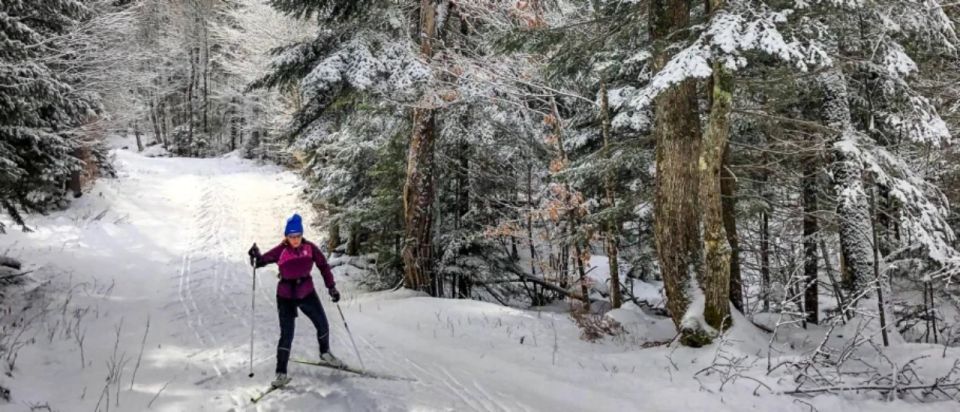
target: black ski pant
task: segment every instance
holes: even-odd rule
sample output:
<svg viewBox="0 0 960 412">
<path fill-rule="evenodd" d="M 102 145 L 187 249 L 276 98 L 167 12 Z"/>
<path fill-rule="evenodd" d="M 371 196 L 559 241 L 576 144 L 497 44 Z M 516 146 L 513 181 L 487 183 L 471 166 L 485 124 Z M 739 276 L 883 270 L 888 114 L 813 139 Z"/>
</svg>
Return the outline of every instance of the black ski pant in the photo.
<svg viewBox="0 0 960 412">
<path fill-rule="evenodd" d="M 329 326 L 325 313 L 318 296 L 315 291 L 301 299 L 291 299 L 278 296 L 277 303 L 281 333 L 277 350 L 277 360 L 276 373 L 287 373 L 287 366 L 293 341 L 298 308 L 308 317 L 316 328 L 319 347 L 321 354 L 329 352 Z"/>
</svg>

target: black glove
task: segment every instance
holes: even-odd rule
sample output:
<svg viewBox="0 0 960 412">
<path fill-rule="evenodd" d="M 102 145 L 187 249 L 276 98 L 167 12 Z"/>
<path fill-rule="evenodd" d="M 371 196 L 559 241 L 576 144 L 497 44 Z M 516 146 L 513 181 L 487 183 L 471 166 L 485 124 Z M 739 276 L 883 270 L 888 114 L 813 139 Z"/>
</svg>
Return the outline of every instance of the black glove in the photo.
<svg viewBox="0 0 960 412">
<path fill-rule="evenodd" d="M 328 289 L 329 294 L 332 300 L 332 302 L 336 303 L 340 301 L 341 296 L 339 291 L 334 287 Z"/>
<path fill-rule="evenodd" d="M 252 247 L 249 249 L 248 254 L 250 256 L 251 260 L 251 265 L 256 266 L 257 263 L 261 256 L 260 250 L 259 250 L 258 246 L 254 243 Z"/>
</svg>

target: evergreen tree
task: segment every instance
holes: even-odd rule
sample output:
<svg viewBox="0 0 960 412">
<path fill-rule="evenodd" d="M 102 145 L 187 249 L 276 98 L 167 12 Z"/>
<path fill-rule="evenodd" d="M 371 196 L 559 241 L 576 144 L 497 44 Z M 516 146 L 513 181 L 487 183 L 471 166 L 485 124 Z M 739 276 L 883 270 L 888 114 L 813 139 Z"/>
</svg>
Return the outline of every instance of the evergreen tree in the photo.
<svg viewBox="0 0 960 412">
<path fill-rule="evenodd" d="M 11 0 L 0 4 L 0 89 L 0 196 L 3 208 L 18 224 L 23 225 L 21 211 L 41 212 L 61 204 L 66 194 L 66 183 L 74 173 L 79 173 L 82 166 L 79 152 L 83 145 L 83 133 L 79 128 L 94 119 L 100 108 L 96 95 L 77 89 L 78 78 L 65 69 L 73 52 L 62 47 L 60 39 L 82 21 L 90 16 L 90 10 L 79 0 L 32 1 L 28 0 Z M 68 57 L 50 58 L 61 53 Z"/>
</svg>

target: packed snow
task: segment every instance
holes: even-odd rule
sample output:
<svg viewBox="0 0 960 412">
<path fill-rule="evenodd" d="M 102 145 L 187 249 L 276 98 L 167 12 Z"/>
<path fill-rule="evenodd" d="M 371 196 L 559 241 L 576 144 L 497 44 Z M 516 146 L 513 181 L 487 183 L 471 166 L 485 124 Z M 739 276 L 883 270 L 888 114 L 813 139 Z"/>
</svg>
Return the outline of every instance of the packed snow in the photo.
<svg viewBox="0 0 960 412">
<path fill-rule="evenodd" d="M 676 333 L 670 319 L 648 314 L 632 302 L 606 315 L 622 324 L 624 332 L 592 342 L 583 341 L 575 321 L 561 308 L 524 310 L 481 301 L 431 298 L 408 291 L 365 292 L 355 285 L 360 273 L 341 256 L 330 257 L 344 300 L 340 303 L 368 370 L 410 380 L 372 379 L 305 365 L 291 364 L 292 384 L 252 405 L 249 398 L 266 389 L 273 373 L 275 346 L 279 333 L 274 297 L 275 268 L 260 269 L 256 281 L 256 314 L 250 319 L 251 272 L 245 252 L 253 241 L 265 248 L 279 241 L 284 218 L 297 211 L 314 224 L 305 235 L 319 242 L 324 236 L 322 224 L 302 198 L 303 184 L 295 173 L 230 156 L 208 159 L 148 157 L 118 148 L 115 152 L 119 178 L 101 180 L 67 210 L 44 216 L 28 216 L 31 232 L 0 235 L 0 248 L 27 264 L 33 279 L 10 294 L 3 305 L 17 311 L 0 314 L 4 335 L 20 343 L 10 376 L 0 376 L 0 386 L 10 388 L 13 397 L 0 410 L 14 412 L 48 404 L 50 410 L 193 411 L 207 410 L 444 411 L 717 411 L 772 410 L 899 411 L 903 410 L 956 411 L 956 403 L 917 404 L 906 400 L 883 401 L 876 393 L 852 393 L 796 398 L 779 393 L 792 387 L 788 374 L 765 374 L 770 336 L 739 315 L 732 329 L 712 347 L 694 349 L 668 344 Z M 713 364 L 722 350 L 745 358 L 742 374 L 765 382 L 772 390 L 759 390 L 756 382 L 744 378 L 721 385 L 717 377 L 699 372 Z M 917 354 L 929 354 L 923 366 L 945 368 L 960 352 L 938 346 L 897 344 L 889 356 L 906 360 Z M 320 292 L 331 325 L 333 351 L 351 365 L 360 366 L 335 306 Z M 789 342 L 775 342 L 774 362 L 802 355 L 817 343 L 818 330 L 794 329 Z M 292 358 L 315 359 L 317 354 L 312 325 L 300 315 Z M 640 282 L 633 287 L 634 296 L 656 305 L 660 286 Z M 593 257 L 591 275 L 598 284 L 609 278 L 604 257 Z M 251 321 L 255 332 L 254 378 L 247 377 Z"/>
</svg>

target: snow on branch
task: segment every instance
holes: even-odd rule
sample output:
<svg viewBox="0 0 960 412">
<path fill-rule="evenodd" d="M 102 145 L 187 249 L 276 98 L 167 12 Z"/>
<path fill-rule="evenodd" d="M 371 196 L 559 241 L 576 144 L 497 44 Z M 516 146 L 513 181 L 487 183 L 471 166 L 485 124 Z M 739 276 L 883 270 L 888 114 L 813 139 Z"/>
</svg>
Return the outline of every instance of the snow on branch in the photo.
<svg viewBox="0 0 960 412">
<path fill-rule="evenodd" d="M 706 28 L 693 43 L 673 56 L 662 69 L 651 80 L 647 86 L 634 92 L 624 103 L 632 109 L 641 109 L 648 107 L 657 95 L 672 86 L 688 79 L 709 77 L 712 73 L 711 63 L 715 60 L 721 61 L 732 72 L 746 67 L 749 62 L 745 54 L 753 52 L 762 53 L 794 65 L 800 70 L 807 71 L 810 67 L 827 66 L 832 62 L 825 49 L 815 43 L 806 43 L 791 36 L 787 38 L 777 27 L 787 22 L 790 11 L 774 11 L 767 9 L 757 10 L 741 4 L 736 8 L 720 11 L 714 15 Z"/>
<path fill-rule="evenodd" d="M 952 245 L 956 237 L 947 220 L 948 212 L 948 203 L 943 193 L 937 188 L 916 174 L 902 158 L 892 153 L 886 148 L 878 145 L 870 138 L 860 133 L 850 133 L 848 138 L 836 142 L 835 147 L 851 159 L 856 159 L 871 176 L 876 183 L 889 189 L 890 196 L 899 203 L 901 212 L 898 217 L 907 239 L 924 246 L 930 259 L 941 265 L 948 265 L 960 258 L 960 254 Z"/>
<path fill-rule="evenodd" d="M 412 48 L 405 43 L 390 39 L 371 33 L 362 33 L 339 47 L 337 51 L 323 58 L 301 82 L 302 89 L 310 98 L 327 93 L 340 84 L 345 83 L 356 90 L 386 93 L 390 92 L 409 93 L 417 84 L 429 79 L 432 71 L 411 52 Z"/>
</svg>

